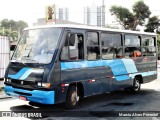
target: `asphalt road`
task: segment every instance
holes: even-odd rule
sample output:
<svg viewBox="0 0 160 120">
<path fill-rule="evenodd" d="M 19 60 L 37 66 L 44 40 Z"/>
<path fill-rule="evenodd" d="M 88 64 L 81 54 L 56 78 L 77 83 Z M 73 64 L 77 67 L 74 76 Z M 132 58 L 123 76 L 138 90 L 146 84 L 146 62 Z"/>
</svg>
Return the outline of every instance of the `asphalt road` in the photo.
<svg viewBox="0 0 160 120">
<path fill-rule="evenodd" d="M 158 79 L 146 84 L 141 85 L 141 92 L 138 94 L 132 94 L 128 93 L 123 90 L 115 91 L 115 92 L 98 95 L 90 97 L 83 99 L 77 109 L 73 110 L 66 110 L 63 108 L 63 104 L 57 105 L 44 106 L 42 105 L 33 105 L 28 104 L 28 102 L 13 98 L 1 99 L 0 100 L 0 111 L 8 111 L 24 113 L 27 111 L 28 112 L 35 113 L 41 113 L 43 117 L 43 118 L 40 117 L 36 119 L 45 119 L 43 120 L 54 119 L 90 119 L 98 119 L 102 120 L 106 119 L 113 120 L 126 120 L 130 119 L 132 120 L 136 119 L 137 120 L 141 119 L 146 120 L 159 120 L 160 118 L 155 115 L 153 116 L 138 117 L 138 115 L 141 115 L 141 111 L 145 112 L 151 111 L 156 114 L 160 114 L 160 75 L 159 75 Z M 123 117 L 114 117 L 117 116 L 122 112 L 123 114 L 126 113 L 133 114 L 134 112 L 136 117 L 131 116 Z M 24 118 L 27 119 L 32 119 L 30 118 Z M 159 74 L 160 74 L 160 70 L 159 69 Z"/>
</svg>

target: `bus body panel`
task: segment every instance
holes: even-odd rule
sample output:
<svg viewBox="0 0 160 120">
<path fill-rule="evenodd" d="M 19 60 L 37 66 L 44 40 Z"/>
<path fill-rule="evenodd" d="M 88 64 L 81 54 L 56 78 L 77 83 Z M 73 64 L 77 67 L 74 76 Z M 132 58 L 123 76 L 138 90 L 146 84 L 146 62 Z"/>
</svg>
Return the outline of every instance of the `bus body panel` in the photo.
<svg viewBox="0 0 160 120">
<path fill-rule="evenodd" d="M 61 70 L 62 68 L 61 79 L 62 83 L 69 83 L 83 82 L 87 84 L 86 86 L 87 91 L 88 92 L 84 91 L 84 95 L 87 96 L 91 96 L 89 95 L 103 93 L 113 91 L 122 88 L 127 87 L 131 87 L 133 83 L 133 79 L 129 77 L 128 73 L 132 73 L 136 72 L 136 70 L 135 65 L 133 65 L 132 69 L 130 69 L 125 66 L 128 64 L 123 62 L 130 61 L 132 60 L 120 60 L 116 59 L 118 60 L 106 60 L 90 61 L 86 61 L 68 62 L 61 62 Z M 132 61 L 132 64 L 135 64 L 133 63 Z M 74 77 L 77 76 L 79 77 Z"/>
<path fill-rule="evenodd" d="M 11 86 L 6 85 L 5 87 L 5 91 L 7 95 L 17 97 L 25 97 L 26 99 L 27 100 L 33 102 L 35 102 L 43 104 L 52 104 L 56 103 L 54 101 L 55 96 L 55 92 L 53 91 L 49 91 L 33 90 L 34 91 L 27 90 L 16 88 L 15 88 Z"/>
<path fill-rule="evenodd" d="M 51 71 L 49 76 L 48 79 L 50 82 L 52 86 L 51 85 L 51 90 L 52 88 L 55 92 L 55 103 L 60 103 L 64 101 L 63 99 L 62 99 L 64 95 L 62 95 L 67 93 L 65 93 L 66 91 L 62 93 L 61 86 L 61 72 L 60 63 L 58 60 L 56 63 L 55 61 L 54 67 L 52 67 L 50 71 Z"/>
</svg>

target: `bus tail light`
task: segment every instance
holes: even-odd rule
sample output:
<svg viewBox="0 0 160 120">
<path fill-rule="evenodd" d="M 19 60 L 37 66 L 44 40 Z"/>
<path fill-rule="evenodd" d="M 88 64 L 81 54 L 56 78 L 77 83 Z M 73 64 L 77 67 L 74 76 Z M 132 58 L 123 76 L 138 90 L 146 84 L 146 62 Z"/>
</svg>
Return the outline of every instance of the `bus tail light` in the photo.
<svg viewBox="0 0 160 120">
<path fill-rule="evenodd" d="M 93 80 L 88 80 L 89 83 L 95 82 L 94 78 Z"/>
<path fill-rule="evenodd" d="M 70 85 L 66 83 L 67 84 L 62 83 L 64 84 L 61 84 L 61 88 L 62 86 L 61 91 L 64 92 L 65 91 L 65 87 Z"/>
<path fill-rule="evenodd" d="M 116 78 L 113 76 L 109 76 L 109 78 Z"/>
<path fill-rule="evenodd" d="M 69 84 L 61 84 L 61 87 L 69 86 Z"/>
</svg>

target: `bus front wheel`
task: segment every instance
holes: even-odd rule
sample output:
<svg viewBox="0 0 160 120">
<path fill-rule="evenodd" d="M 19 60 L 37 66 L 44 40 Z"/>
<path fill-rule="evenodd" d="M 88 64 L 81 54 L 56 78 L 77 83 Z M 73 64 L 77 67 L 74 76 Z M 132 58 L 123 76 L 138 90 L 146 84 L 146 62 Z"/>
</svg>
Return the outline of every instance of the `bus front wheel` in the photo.
<svg viewBox="0 0 160 120">
<path fill-rule="evenodd" d="M 76 86 L 70 86 L 67 94 L 66 103 L 65 104 L 66 108 L 71 109 L 73 109 L 77 107 L 79 102 L 79 94 L 78 90 Z"/>
</svg>

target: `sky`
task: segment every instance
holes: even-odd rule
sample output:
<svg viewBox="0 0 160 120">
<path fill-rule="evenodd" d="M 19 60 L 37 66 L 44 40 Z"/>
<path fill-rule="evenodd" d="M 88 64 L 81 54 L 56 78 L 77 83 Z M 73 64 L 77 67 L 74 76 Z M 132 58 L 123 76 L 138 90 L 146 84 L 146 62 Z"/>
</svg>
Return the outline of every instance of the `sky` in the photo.
<svg viewBox="0 0 160 120">
<path fill-rule="evenodd" d="M 83 15 L 84 6 L 90 6 L 94 4 L 95 4 L 98 6 L 100 6 L 102 4 L 102 0 L 0 0 L 0 20 L 4 19 L 5 18 L 12 19 L 18 21 L 18 20 L 22 20 L 26 21 L 29 25 L 29 26 L 33 26 L 31 25 L 36 22 L 37 18 L 44 18 L 45 16 L 45 7 L 48 5 L 56 4 L 56 7 L 60 8 L 65 7 L 69 8 L 69 20 L 75 22 L 83 23 L 84 20 Z M 114 19 L 114 18 L 109 12 L 110 7 L 113 5 L 121 6 L 129 8 L 131 11 L 132 6 L 137 0 L 105 0 L 106 10 L 106 24 L 111 24 L 115 22 Z M 160 1 L 158 0 L 143 0 L 145 4 L 147 4 L 150 8 L 150 9 L 153 14 L 151 15 L 159 15 L 160 17 L 160 9 L 159 4 L 160 6 Z"/>
</svg>

